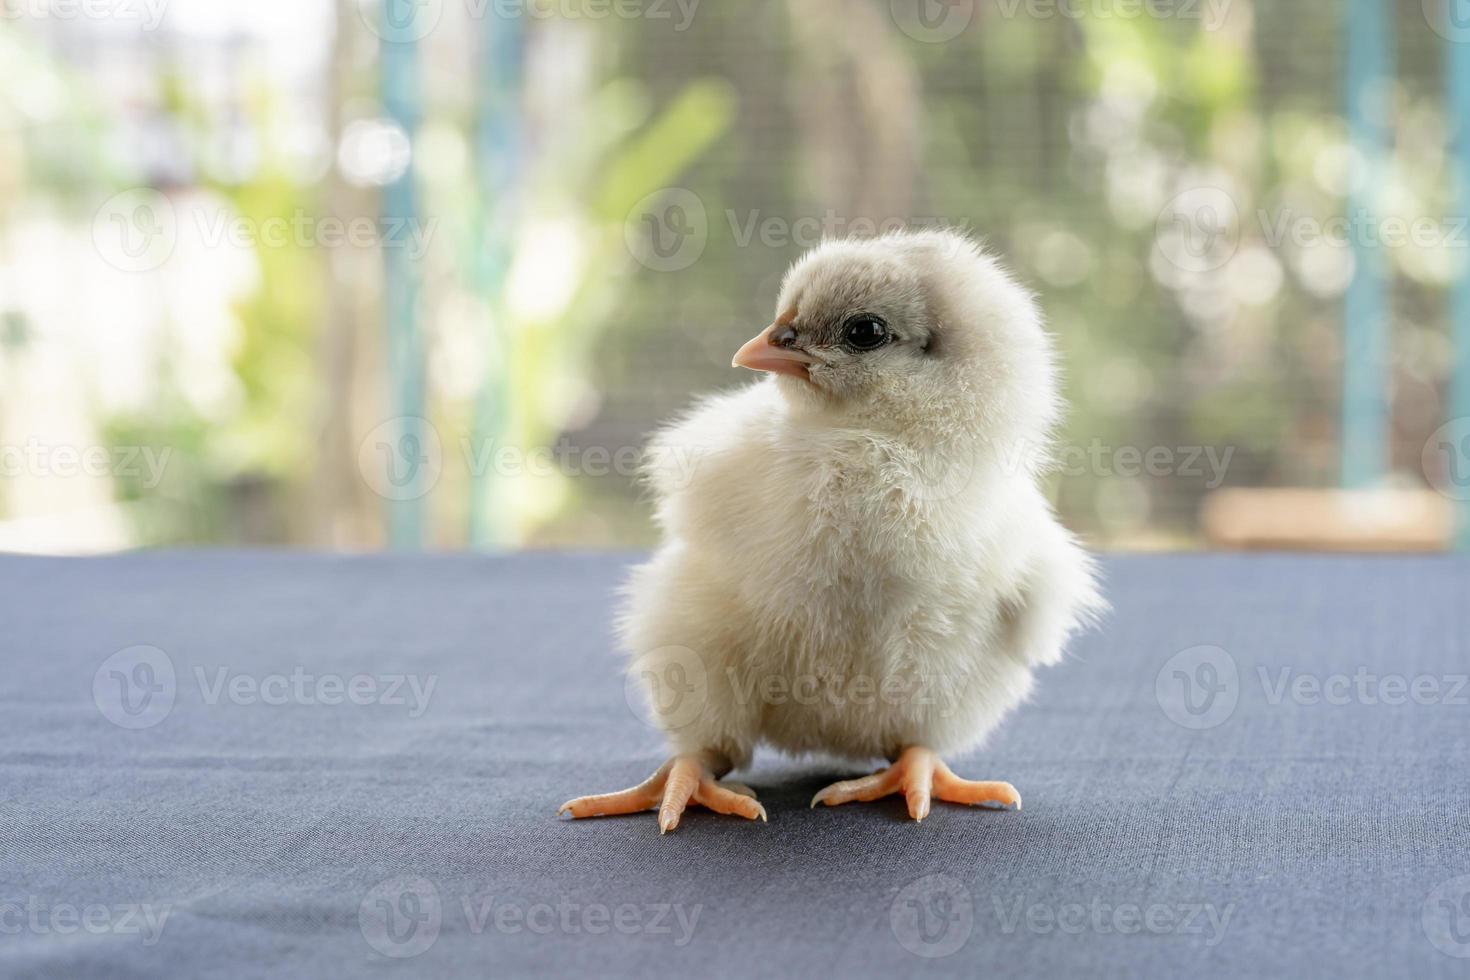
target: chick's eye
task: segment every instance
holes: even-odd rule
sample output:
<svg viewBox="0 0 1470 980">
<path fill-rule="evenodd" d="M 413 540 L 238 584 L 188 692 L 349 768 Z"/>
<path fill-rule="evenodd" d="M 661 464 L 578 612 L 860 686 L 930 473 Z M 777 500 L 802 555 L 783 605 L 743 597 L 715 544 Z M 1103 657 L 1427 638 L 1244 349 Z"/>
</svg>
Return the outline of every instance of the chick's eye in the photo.
<svg viewBox="0 0 1470 980">
<path fill-rule="evenodd" d="M 848 320 L 844 326 L 844 342 L 850 347 L 859 351 L 869 351 L 882 346 L 889 341 L 890 335 L 887 325 L 882 319 L 869 315 L 858 315 Z"/>
</svg>

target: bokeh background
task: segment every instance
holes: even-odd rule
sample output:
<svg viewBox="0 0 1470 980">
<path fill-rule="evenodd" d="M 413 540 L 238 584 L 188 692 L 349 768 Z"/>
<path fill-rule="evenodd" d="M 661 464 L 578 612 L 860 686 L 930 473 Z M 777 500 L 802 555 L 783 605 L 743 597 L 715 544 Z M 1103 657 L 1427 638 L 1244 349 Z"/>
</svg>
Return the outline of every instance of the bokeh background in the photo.
<svg viewBox="0 0 1470 980">
<path fill-rule="evenodd" d="M 1470 481 L 1468 154 L 1456 121 L 1470 120 L 1470 11 L 1461 0 L 499 0 L 0 0 L 0 550 L 78 552 L 175 545 L 486 548 L 643 546 L 654 536 L 634 472 L 647 432 L 698 394 L 748 382 L 728 365 L 733 350 L 770 320 L 782 270 L 820 238 L 939 223 L 981 234 L 1038 294 L 1064 357 L 1071 410 L 1052 489 L 1064 519 L 1098 547 L 1451 548 Z"/>
</svg>

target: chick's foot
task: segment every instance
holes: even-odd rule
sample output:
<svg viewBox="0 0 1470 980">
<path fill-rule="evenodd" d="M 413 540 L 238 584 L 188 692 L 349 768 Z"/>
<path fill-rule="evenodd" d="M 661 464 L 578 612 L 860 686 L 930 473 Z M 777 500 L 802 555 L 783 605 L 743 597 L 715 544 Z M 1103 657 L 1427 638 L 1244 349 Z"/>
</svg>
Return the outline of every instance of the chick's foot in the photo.
<svg viewBox="0 0 1470 980">
<path fill-rule="evenodd" d="M 815 807 L 820 803 L 832 806 L 855 801 L 868 802 L 897 793 L 904 795 L 910 816 L 918 822 L 929 814 L 932 799 L 996 809 L 1020 810 L 1021 798 L 1011 783 L 996 781 L 969 781 L 956 776 L 934 752 L 921 746 L 914 746 L 904 750 L 893 765 L 870 776 L 834 783 L 817 793 L 810 806 Z"/>
<path fill-rule="evenodd" d="M 661 835 L 676 828 L 686 807 L 691 801 L 719 813 L 766 821 L 766 813 L 750 788 L 734 783 L 717 782 L 710 766 L 698 755 L 682 755 L 670 759 L 648 779 L 634 787 L 613 793 L 576 798 L 563 804 L 558 813 L 570 813 L 573 818 L 626 814 L 657 809 Z"/>
</svg>

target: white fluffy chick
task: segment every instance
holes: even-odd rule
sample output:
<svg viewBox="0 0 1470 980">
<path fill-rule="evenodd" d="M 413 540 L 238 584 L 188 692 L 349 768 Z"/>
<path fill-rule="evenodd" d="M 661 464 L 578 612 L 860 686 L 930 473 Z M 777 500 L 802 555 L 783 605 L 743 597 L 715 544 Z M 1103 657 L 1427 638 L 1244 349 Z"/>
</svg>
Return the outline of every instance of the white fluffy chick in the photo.
<svg viewBox="0 0 1470 980">
<path fill-rule="evenodd" d="M 739 350 L 733 364 L 768 374 L 742 390 L 709 398 L 656 436 L 649 456 L 664 543 L 632 576 L 619 632 L 675 754 L 649 780 L 626 791 L 571 800 L 561 810 L 582 817 L 658 809 L 661 833 L 675 828 L 690 800 L 720 812 L 766 819 L 750 789 L 717 780 L 749 762 L 758 743 L 796 754 L 825 753 L 856 760 L 884 757 L 892 764 L 873 775 L 830 785 L 812 800 L 830 805 L 903 793 L 912 819 L 923 820 L 934 799 L 998 808 L 1020 808 L 1019 794 L 1007 782 L 961 780 L 939 757 L 976 747 L 1031 690 L 1035 667 L 1058 661 L 1069 637 L 1104 609 L 1091 560 L 1059 522 L 1038 484 L 1060 407 L 1052 347 L 1032 298 L 969 239 L 953 232 L 929 231 L 824 243 L 801 258 L 782 282 L 775 322 Z"/>
</svg>

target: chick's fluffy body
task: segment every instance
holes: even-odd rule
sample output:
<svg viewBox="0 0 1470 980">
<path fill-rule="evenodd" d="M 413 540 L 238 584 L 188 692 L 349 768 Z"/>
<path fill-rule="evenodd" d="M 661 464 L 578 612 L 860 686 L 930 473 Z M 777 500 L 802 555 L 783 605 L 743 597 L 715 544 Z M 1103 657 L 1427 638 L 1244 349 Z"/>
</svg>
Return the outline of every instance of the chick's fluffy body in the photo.
<svg viewBox="0 0 1470 980">
<path fill-rule="evenodd" d="M 789 272 L 777 308 L 816 335 L 856 310 L 880 311 L 899 335 L 893 350 L 844 359 L 839 352 L 812 367 L 809 378 L 767 376 L 740 390 L 710 398 L 654 438 L 651 475 L 664 542 L 630 580 L 619 633 L 675 751 L 712 753 L 730 768 L 744 766 L 760 742 L 794 754 L 814 752 L 856 759 L 892 757 L 913 744 L 952 754 L 976 746 L 1031 689 L 1033 668 L 1059 660 L 1068 636 L 1102 608 L 1090 560 L 1055 517 L 1038 484 L 1058 406 L 1051 348 L 1032 299 L 968 239 L 945 232 L 825 244 Z"/>
</svg>

